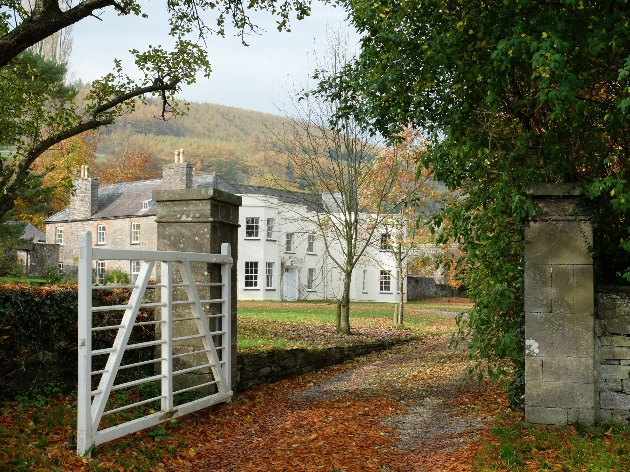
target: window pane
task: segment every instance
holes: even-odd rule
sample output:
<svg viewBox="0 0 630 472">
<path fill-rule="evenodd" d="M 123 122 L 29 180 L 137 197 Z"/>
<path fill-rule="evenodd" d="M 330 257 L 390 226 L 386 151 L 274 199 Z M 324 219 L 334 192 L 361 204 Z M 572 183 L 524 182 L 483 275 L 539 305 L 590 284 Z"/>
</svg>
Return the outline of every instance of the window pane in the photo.
<svg viewBox="0 0 630 472">
<path fill-rule="evenodd" d="M 285 251 L 288 252 L 292 252 L 293 250 L 293 241 L 294 233 L 288 233 L 286 234 L 286 238 Z"/>
<path fill-rule="evenodd" d="M 258 287 L 258 262 L 245 262 L 245 288 L 254 288 Z"/>
<path fill-rule="evenodd" d="M 274 239 L 274 233 L 275 219 L 271 218 L 267 218 L 267 231 L 266 238 L 271 240 Z"/>
<path fill-rule="evenodd" d="M 307 252 L 310 253 L 314 253 L 315 251 L 315 235 L 313 234 L 309 234 L 308 237 L 308 243 Z"/>
<path fill-rule="evenodd" d="M 140 223 L 131 223 L 131 242 L 134 243 L 139 243 L 140 241 Z"/>
<path fill-rule="evenodd" d="M 266 288 L 273 288 L 273 281 L 274 263 L 272 262 L 267 262 L 266 265 Z"/>
<path fill-rule="evenodd" d="M 245 238 L 259 238 L 259 218 L 255 217 L 246 217 L 246 221 Z"/>
<path fill-rule="evenodd" d="M 97 244 L 105 244 L 106 229 L 105 225 L 98 225 L 97 228 Z"/>
<path fill-rule="evenodd" d="M 56 243 L 62 245 L 63 245 L 63 241 L 64 229 L 63 227 L 57 227 L 56 230 Z"/>
<path fill-rule="evenodd" d="M 380 292 L 391 292 L 391 272 L 382 270 L 380 272 L 380 277 L 379 281 L 380 285 Z"/>
<path fill-rule="evenodd" d="M 132 283 L 135 283 L 140 272 L 140 261 L 131 261 L 131 279 Z"/>
<path fill-rule="evenodd" d="M 311 269 L 308 269 L 307 282 L 307 289 L 309 290 L 313 290 L 314 284 L 315 273 L 315 269 Z"/>
<path fill-rule="evenodd" d="M 99 284 L 103 284 L 104 280 L 105 270 L 105 262 L 103 261 L 97 261 L 96 266 L 96 273 L 97 283 Z"/>
</svg>

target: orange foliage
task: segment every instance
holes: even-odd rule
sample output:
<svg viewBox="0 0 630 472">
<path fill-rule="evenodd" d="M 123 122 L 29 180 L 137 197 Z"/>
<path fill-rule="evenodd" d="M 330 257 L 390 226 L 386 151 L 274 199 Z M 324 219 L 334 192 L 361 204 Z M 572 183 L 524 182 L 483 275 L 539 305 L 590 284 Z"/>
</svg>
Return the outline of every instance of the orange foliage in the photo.
<svg viewBox="0 0 630 472">
<path fill-rule="evenodd" d="M 141 148 L 137 150 L 126 150 L 117 154 L 102 164 L 97 165 L 94 171 L 95 176 L 99 178 L 99 184 L 110 184 L 122 182 L 129 182 L 161 177 L 161 172 L 160 165 L 148 152 Z"/>
<path fill-rule="evenodd" d="M 48 150 L 34 162 L 30 169 L 31 173 L 43 175 L 43 187 L 53 188 L 53 199 L 50 205 L 54 214 L 68 205 L 73 176 L 73 172 L 85 164 L 91 166 L 94 162 L 96 146 L 100 136 L 94 131 L 89 131 L 61 142 Z M 43 222 L 48 215 L 29 212 L 31 203 L 18 198 L 15 202 L 14 210 L 16 219 L 20 221 L 27 221 L 43 231 L 44 227 Z"/>
</svg>

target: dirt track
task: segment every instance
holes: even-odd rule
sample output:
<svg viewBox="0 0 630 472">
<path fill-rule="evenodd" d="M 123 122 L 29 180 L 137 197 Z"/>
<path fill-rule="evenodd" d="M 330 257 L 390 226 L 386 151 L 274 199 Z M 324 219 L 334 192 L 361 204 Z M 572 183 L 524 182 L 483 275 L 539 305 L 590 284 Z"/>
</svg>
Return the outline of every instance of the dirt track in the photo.
<svg viewBox="0 0 630 472">
<path fill-rule="evenodd" d="M 474 381 L 462 381 L 462 375 L 468 363 L 464 350 L 448 349 L 448 335 L 421 340 L 320 372 L 258 388 L 239 396 L 233 403 L 199 415 L 195 433 L 199 439 L 198 447 L 181 456 L 178 463 L 172 465 L 177 470 L 224 471 L 299 471 L 322 470 L 327 472 L 348 471 L 471 471 L 474 455 L 480 446 L 479 434 L 488 428 L 490 416 L 486 407 L 489 401 L 498 409 L 505 408 L 497 391 Z"/>
</svg>

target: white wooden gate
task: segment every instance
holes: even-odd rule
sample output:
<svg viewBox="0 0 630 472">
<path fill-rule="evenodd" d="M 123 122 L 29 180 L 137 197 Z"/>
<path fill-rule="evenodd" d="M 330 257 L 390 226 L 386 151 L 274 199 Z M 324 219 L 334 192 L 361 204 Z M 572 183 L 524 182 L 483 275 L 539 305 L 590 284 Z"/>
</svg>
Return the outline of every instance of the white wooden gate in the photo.
<svg viewBox="0 0 630 472">
<path fill-rule="evenodd" d="M 77 448 L 78 455 L 89 454 L 93 446 L 115 439 L 220 402 L 230 401 L 232 394 L 230 382 L 231 269 L 232 261 L 229 244 L 222 244 L 220 255 L 162 251 L 118 250 L 92 247 L 92 236 L 90 232 L 83 232 L 79 234 L 78 393 Z M 141 261 L 140 270 L 134 285 L 122 286 L 101 286 L 93 284 L 93 262 L 106 260 Z M 159 395 L 106 409 L 111 393 L 148 383 L 159 384 Z M 123 305 L 92 307 L 93 290 L 132 289 L 129 300 Z M 212 283 L 194 283 L 190 262 L 221 264 L 221 281 Z M 103 416 L 154 405 L 160 410 L 99 430 Z M 158 374 L 120 383 L 114 383 L 120 370 L 152 365 L 159 365 Z M 206 382 L 174 391 L 172 377 L 202 370 L 207 371 Z M 158 333 L 153 341 L 128 344 L 133 327 L 156 325 Z M 150 347 L 154 354 L 152 359 L 121 365 L 125 351 Z M 161 262 L 161 280 L 159 284 L 150 285 L 159 295 L 159 301 L 145 302 L 145 293 L 156 262 Z M 112 346 L 104 349 L 92 350 L 92 343 L 94 332 L 110 330 L 116 333 Z M 203 344 L 202 350 L 173 354 L 173 343 L 199 338 Z M 175 371 L 172 360 L 190 355 L 204 356 L 204 363 Z M 103 312 L 118 313 L 117 324 L 93 327 L 93 313 Z M 189 336 L 173 337 L 173 326 L 179 322 L 196 323 L 197 333 Z M 174 395 L 213 388 L 214 392 L 178 405 L 174 403 Z M 200 299 L 197 288 L 221 286 L 221 299 Z M 153 307 L 157 312 L 153 320 L 136 322 L 139 309 Z M 106 364 L 100 370 L 92 371 L 93 356 L 108 356 Z M 177 313 L 178 318 L 173 317 L 173 305 L 190 306 L 190 313 L 182 317 L 180 308 Z M 185 290 L 187 299 L 173 300 L 173 289 L 179 287 Z M 182 283 L 173 284 L 174 269 L 180 271 Z M 211 305 L 218 305 L 220 309 L 210 310 Z M 211 332 L 209 318 L 216 330 Z"/>
</svg>

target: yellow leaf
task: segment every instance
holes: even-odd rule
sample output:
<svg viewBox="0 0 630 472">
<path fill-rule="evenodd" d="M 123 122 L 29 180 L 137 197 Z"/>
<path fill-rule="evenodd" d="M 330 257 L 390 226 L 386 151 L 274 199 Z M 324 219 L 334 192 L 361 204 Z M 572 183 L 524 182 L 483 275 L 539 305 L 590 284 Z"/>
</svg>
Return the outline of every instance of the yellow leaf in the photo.
<svg viewBox="0 0 630 472">
<path fill-rule="evenodd" d="M 543 38 L 547 38 L 547 36 L 548 36 L 546 32 L 543 32 L 542 35 Z"/>
<path fill-rule="evenodd" d="M 610 195 L 613 196 L 614 196 L 615 192 L 614 188 L 612 191 L 611 189 Z"/>
</svg>

